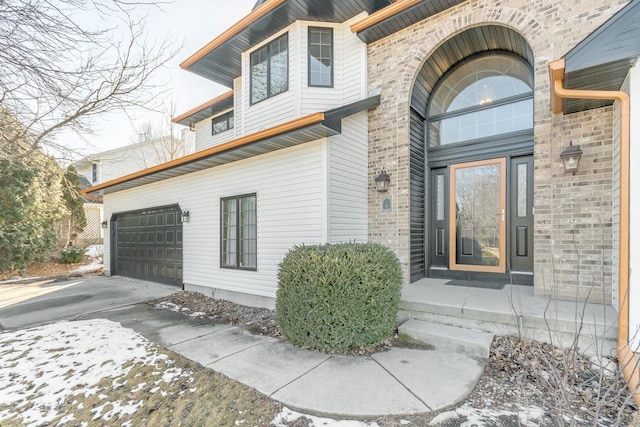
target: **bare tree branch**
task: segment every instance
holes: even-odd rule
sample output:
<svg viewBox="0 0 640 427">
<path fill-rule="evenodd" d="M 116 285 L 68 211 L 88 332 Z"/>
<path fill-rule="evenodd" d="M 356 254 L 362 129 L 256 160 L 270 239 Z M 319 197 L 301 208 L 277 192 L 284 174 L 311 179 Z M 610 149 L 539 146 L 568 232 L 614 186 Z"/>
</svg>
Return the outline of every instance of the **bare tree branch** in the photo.
<svg viewBox="0 0 640 427">
<path fill-rule="evenodd" d="M 80 133 L 89 133 L 96 118 L 105 113 L 137 107 L 156 110 L 161 104 L 158 97 L 163 89 L 152 80 L 153 75 L 177 53 L 178 48 L 169 40 L 150 42 L 144 38 L 143 18 L 135 14 L 145 7 L 161 7 L 164 2 L 112 0 L 1 0 L 0 5 L 0 106 L 8 111 L 22 125 L 14 129 L 0 129 L 0 158 L 10 159 L 25 156 L 40 148 L 49 146 L 63 151 L 53 140 L 62 130 L 70 130 Z M 27 140 L 31 143 L 27 149 L 16 150 L 16 143 Z M 102 26 L 91 28 L 96 22 Z"/>
</svg>

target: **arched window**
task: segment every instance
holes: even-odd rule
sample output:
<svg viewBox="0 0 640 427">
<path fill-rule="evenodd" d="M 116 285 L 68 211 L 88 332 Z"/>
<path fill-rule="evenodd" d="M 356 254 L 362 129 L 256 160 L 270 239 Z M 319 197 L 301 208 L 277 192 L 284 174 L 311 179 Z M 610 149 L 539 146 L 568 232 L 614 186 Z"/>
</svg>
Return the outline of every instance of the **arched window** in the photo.
<svg viewBox="0 0 640 427">
<path fill-rule="evenodd" d="M 428 110 L 428 147 L 436 147 L 466 141 L 479 140 L 533 128 L 533 78 L 529 65 L 518 57 L 504 53 L 492 53 L 470 58 L 462 62 L 447 73 L 436 86 L 430 99 Z"/>
</svg>

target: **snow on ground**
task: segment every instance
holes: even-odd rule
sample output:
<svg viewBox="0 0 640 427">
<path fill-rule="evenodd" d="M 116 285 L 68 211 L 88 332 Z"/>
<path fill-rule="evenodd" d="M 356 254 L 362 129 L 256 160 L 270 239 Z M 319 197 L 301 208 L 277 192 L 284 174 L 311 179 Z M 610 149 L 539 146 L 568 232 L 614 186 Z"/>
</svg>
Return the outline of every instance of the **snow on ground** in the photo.
<svg viewBox="0 0 640 427">
<path fill-rule="evenodd" d="M 478 409 L 465 405 L 450 411 L 444 412 L 435 417 L 429 424 L 431 426 L 437 426 L 447 422 L 451 423 L 452 421 L 461 422 L 455 425 L 462 427 L 476 427 L 495 426 L 499 420 L 508 418 L 517 419 L 519 425 L 525 427 L 537 427 L 545 412 L 541 408 L 534 406 L 520 408 L 516 411 L 497 410 L 489 409 Z"/>
<path fill-rule="evenodd" d="M 72 272 L 77 273 L 81 273 L 92 272 L 98 270 L 103 267 L 103 245 L 89 245 L 85 250 L 85 255 L 92 259 L 91 264 L 84 265 L 77 268 Z"/>
<path fill-rule="evenodd" d="M 310 427 L 380 427 L 376 422 L 368 423 L 351 420 L 338 420 L 307 415 L 293 411 L 285 407 L 283 407 L 282 411 L 278 414 L 276 416 L 271 422 L 275 427 L 286 427 L 292 425 L 293 422 L 303 417 L 310 421 L 310 423 L 304 424 Z"/>
<path fill-rule="evenodd" d="M 98 383 L 104 378 L 118 378 L 126 375 L 136 362 L 154 366 L 161 361 L 171 364 L 167 356 L 158 352 L 151 343 L 133 331 L 108 320 L 97 319 L 75 322 L 61 322 L 28 329 L 0 333 L 0 409 L 0 422 L 19 414 L 26 425 L 41 425 L 61 415 L 55 408 L 71 395 L 89 395 L 99 392 Z M 118 413 L 133 413 L 141 403 L 133 401 L 112 402 L 114 409 L 102 414 L 102 408 L 97 408 L 95 417 L 109 419 Z M 169 369 L 161 379 L 168 383 L 183 374 L 179 369 Z"/>
<path fill-rule="evenodd" d="M 91 245 L 87 247 L 85 251 L 85 255 L 91 258 L 102 258 L 103 256 L 103 245 Z"/>
</svg>

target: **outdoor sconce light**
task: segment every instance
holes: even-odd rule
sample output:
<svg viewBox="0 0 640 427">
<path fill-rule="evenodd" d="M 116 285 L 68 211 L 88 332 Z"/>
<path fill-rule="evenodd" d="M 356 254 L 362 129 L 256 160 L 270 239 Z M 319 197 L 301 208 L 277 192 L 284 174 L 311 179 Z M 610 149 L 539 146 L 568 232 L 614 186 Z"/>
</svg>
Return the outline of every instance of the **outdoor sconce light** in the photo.
<svg viewBox="0 0 640 427">
<path fill-rule="evenodd" d="M 382 170 L 379 175 L 375 177 L 375 182 L 376 188 L 378 192 L 383 193 L 387 192 L 389 187 L 390 181 L 390 175 L 388 174 L 383 170 Z"/>
<path fill-rule="evenodd" d="M 583 153 L 582 149 L 578 146 L 573 146 L 572 142 L 570 142 L 570 145 L 561 152 L 560 157 L 563 162 L 565 173 L 574 173 L 578 171 L 579 167 L 579 162 Z"/>
<path fill-rule="evenodd" d="M 182 209 L 181 218 L 182 222 L 185 223 L 190 221 L 190 213 L 188 210 L 184 209 L 183 211 Z"/>
<path fill-rule="evenodd" d="M 105 220 L 104 219 L 101 223 L 101 228 L 103 229 L 107 229 L 108 227 L 108 222 Z"/>
</svg>

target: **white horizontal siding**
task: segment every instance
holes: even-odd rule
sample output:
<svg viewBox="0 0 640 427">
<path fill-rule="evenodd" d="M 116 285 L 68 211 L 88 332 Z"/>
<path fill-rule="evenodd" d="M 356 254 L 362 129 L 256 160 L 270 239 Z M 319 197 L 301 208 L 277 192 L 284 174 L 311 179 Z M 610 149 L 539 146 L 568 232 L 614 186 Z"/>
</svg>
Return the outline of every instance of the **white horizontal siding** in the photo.
<svg viewBox="0 0 640 427">
<path fill-rule="evenodd" d="M 322 140 L 237 162 L 105 196 L 105 214 L 108 219 L 114 212 L 122 212 L 164 205 L 179 204 L 181 208 L 190 210 L 191 221 L 183 225 L 184 240 L 184 267 L 183 281 L 188 284 L 270 297 L 274 297 L 277 289 L 277 268 L 286 253 L 293 245 L 321 243 L 325 232 L 323 219 Z M 258 271 L 245 271 L 220 268 L 219 246 L 220 242 L 220 197 L 257 193 Z M 109 267 L 110 253 L 105 253 L 105 265 Z M 109 248 L 109 237 L 105 236 L 105 247 Z"/>
<path fill-rule="evenodd" d="M 244 114 L 243 119 L 243 129 L 246 135 L 293 120 L 300 116 L 299 103 L 300 69 L 299 54 L 300 48 L 299 25 L 293 24 L 284 31 L 278 33 L 250 51 L 242 54 L 243 85 L 245 89 L 242 94 Z M 261 47 L 266 43 L 281 36 L 288 31 L 289 67 L 289 87 L 287 91 L 251 105 L 250 90 L 250 53 Z"/>
<path fill-rule="evenodd" d="M 343 58 L 342 27 L 340 24 L 334 24 L 318 22 L 310 22 L 304 21 L 301 32 L 301 48 L 299 62 L 301 65 L 301 111 L 302 115 L 311 114 L 320 111 L 325 111 L 342 105 L 342 90 L 343 86 L 342 71 Z M 309 27 L 333 28 L 334 58 L 334 84 L 333 88 L 321 87 L 309 87 L 308 80 L 308 57 L 309 53 L 308 44 L 308 32 Z"/>
<path fill-rule="evenodd" d="M 234 130 L 235 134 L 235 138 L 240 137 L 245 135 L 245 108 L 243 102 L 244 101 L 243 94 L 245 92 L 243 89 L 243 80 L 242 75 L 234 80 L 234 110 L 235 128 Z"/>
<path fill-rule="evenodd" d="M 195 124 L 196 138 L 196 150 L 198 151 L 218 145 L 235 139 L 235 129 L 231 129 L 214 135 L 212 133 L 212 118 L 221 115 L 216 113 L 216 116 L 212 116 Z M 230 109 L 220 114 L 231 111 Z"/>
<path fill-rule="evenodd" d="M 343 58 L 344 60 L 341 68 L 340 68 L 343 87 L 342 92 L 342 98 L 344 104 L 355 102 L 366 97 L 367 93 L 366 46 L 350 29 L 349 24 L 342 27 Z"/>
<path fill-rule="evenodd" d="M 368 204 L 367 199 L 368 177 L 367 112 L 362 112 L 342 120 L 342 134 L 329 137 L 329 241 L 335 243 L 353 240 L 360 242 L 366 242 L 368 238 Z"/>
</svg>

